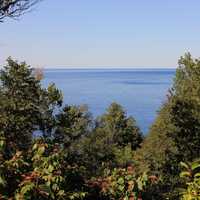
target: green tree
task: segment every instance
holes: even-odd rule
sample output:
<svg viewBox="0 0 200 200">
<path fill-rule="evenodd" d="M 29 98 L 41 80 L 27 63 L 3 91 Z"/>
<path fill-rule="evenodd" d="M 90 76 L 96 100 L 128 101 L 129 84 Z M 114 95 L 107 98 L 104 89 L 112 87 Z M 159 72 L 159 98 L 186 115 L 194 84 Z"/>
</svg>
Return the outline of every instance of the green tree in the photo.
<svg viewBox="0 0 200 200">
<path fill-rule="evenodd" d="M 101 176 L 105 168 L 113 168 L 119 166 L 125 166 L 128 164 L 132 163 L 133 150 L 139 147 L 141 142 L 143 138 L 139 129 L 136 125 L 135 120 L 131 117 L 127 117 L 123 109 L 119 104 L 113 103 L 108 109 L 106 113 L 99 117 L 96 121 L 95 126 L 92 132 L 83 139 L 77 148 L 79 149 L 81 161 L 86 168 L 89 173 L 88 176 Z"/>
<path fill-rule="evenodd" d="M 156 199 L 160 200 L 161 199 L 166 199 L 166 195 L 173 192 L 176 187 L 179 180 L 178 173 L 179 175 L 179 164 L 181 160 L 178 156 L 177 149 L 172 138 L 167 134 L 174 132 L 176 127 L 172 124 L 171 120 L 170 109 L 171 107 L 169 99 L 163 106 L 159 112 L 157 117 L 154 123 L 150 129 L 149 134 L 145 138 L 141 146 L 141 148 L 136 151 L 133 158 L 136 164 L 136 171 L 139 173 L 146 171 L 151 174 L 161 177 L 162 181 L 155 187 L 157 188 L 152 188 L 152 196 Z M 177 199 L 173 196 L 173 197 L 169 199 Z"/>
<path fill-rule="evenodd" d="M 122 107 L 118 104 L 113 102 L 107 110 L 107 112 L 98 119 L 97 120 L 97 124 L 96 128 L 98 132 L 98 129 L 103 130 L 109 135 L 112 142 L 120 147 L 124 147 L 130 144 L 133 150 L 137 149 L 140 145 L 143 139 L 142 135 L 140 130 L 136 124 L 136 121 L 131 117 L 127 117 L 125 112 Z"/>
<path fill-rule="evenodd" d="M 56 106 L 61 106 L 62 102 L 62 96 L 59 90 L 52 84 L 46 89 L 41 87 L 40 81 L 35 78 L 34 74 L 34 70 L 25 63 L 19 63 L 9 58 L 7 61 L 7 65 L 1 70 L 0 75 L 0 95 L 0 130 L 1 136 L 6 138 L 7 151 L 8 155 L 13 149 L 15 151 L 16 149 L 23 150 L 27 149 L 30 145 L 32 140 L 33 132 L 36 130 L 41 130 L 44 135 L 51 132 L 51 129 L 54 125 L 54 119 L 53 112 Z"/>
<path fill-rule="evenodd" d="M 172 118 L 172 123 L 175 125 L 176 129 L 174 132 L 169 134 L 169 135 L 173 140 L 183 161 L 191 161 L 195 159 L 200 157 L 200 147 L 199 149 L 200 143 L 200 59 L 193 59 L 189 53 L 182 57 L 179 61 L 179 68 L 177 69 L 176 78 L 174 84 L 173 90 L 171 114 Z"/>
<path fill-rule="evenodd" d="M 168 198 L 173 199 L 179 198 L 174 190 L 180 183 L 179 177 L 180 169 L 179 165 L 180 161 L 188 162 L 200 157 L 200 152 L 199 148 L 200 142 L 200 111 L 199 107 L 200 99 L 200 63 L 199 59 L 193 59 L 189 53 L 179 59 L 179 66 L 177 70 L 173 85 L 168 95 L 168 98 L 166 102 L 162 107 L 157 118 L 151 128 L 149 133 L 145 139 L 141 149 L 139 149 L 135 157 L 135 158 L 139 163 L 139 168 L 149 169 L 149 170 L 158 174 L 163 177 L 163 182 L 162 189 L 160 189 L 160 193 L 168 193 Z"/>
<path fill-rule="evenodd" d="M 89 177 L 96 176 L 100 176 L 102 175 L 105 168 L 109 168 L 115 164 L 115 159 L 114 152 L 115 144 L 113 144 L 111 139 L 109 135 L 103 130 L 93 130 L 93 132 L 86 137 L 82 139 L 80 143 L 78 144 L 77 149 L 79 149 L 79 154 L 80 152 L 79 158 L 80 158 L 79 162 L 83 164 L 86 168 L 86 176 Z"/>
<path fill-rule="evenodd" d="M 0 164 L 0 198 L 3 199 L 13 198 L 18 199 L 78 199 L 85 195 L 83 191 L 84 185 L 84 181 L 79 172 L 79 167 L 76 163 L 70 166 L 64 145 L 56 144 L 52 137 L 55 130 L 63 125 L 64 130 L 67 126 L 74 134 L 73 140 L 77 139 L 75 133 L 79 133 L 79 129 L 83 132 L 88 121 L 83 121 L 87 119 L 87 115 L 82 107 L 65 107 L 63 112 L 58 115 L 59 108 L 62 104 L 62 94 L 52 83 L 47 89 L 42 87 L 40 81 L 42 76 L 38 77 L 35 71 L 24 63 L 19 63 L 9 58 L 8 63 L 0 72 L 0 78 L 1 82 L 0 87 Z M 34 130 L 40 130 L 41 139 L 35 139 L 34 134 Z M 66 116 L 71 125 L 65 123 L 60 119 L 65 119 Z"/>
<path fill-rule="evenodd" d="M 79 140 L 84 136 L 85 136 L 91 132 L 92 126 L 92 120 L 91 115 L 88 111 L 87 107 L 85 106 L 70 106 L 66 105 L 62 110 L 61 112 L 56 115 L 56 125 L 55 129 L 54 138 L 55 142 L 62 144 L 66 148 L 68 147 Z"/>
</svg>

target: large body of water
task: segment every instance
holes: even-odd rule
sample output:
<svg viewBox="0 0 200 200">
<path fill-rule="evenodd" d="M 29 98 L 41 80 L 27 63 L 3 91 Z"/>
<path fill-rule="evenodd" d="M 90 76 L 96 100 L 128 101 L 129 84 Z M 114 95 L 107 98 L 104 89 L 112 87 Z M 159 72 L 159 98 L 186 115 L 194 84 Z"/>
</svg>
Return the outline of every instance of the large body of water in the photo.
<svg viewBox="0 0 200 200">
<path fill-rule="evenodd" d="M 91 113 L 95 117 L 105 112 L 106 108 L 113 102 L 116 102 L 122 105 L 128 114 L 133 116 L 144 133 L 146 133 L 154 120 L 157 112 L 162 104 L 165 100 L 168 89 L 171 87 L 173 78 L 175 74 L 175 69 L 46 69 L 44 73 L 45 78 L 43 79 L 45 87 L 49 83 L 54 82 L 59 89 L 61 89 L 64 95 L 64 103 L 69 104 L 74 104 L 78 105 L 83 104 L 87 104 Z"/>
</svg>

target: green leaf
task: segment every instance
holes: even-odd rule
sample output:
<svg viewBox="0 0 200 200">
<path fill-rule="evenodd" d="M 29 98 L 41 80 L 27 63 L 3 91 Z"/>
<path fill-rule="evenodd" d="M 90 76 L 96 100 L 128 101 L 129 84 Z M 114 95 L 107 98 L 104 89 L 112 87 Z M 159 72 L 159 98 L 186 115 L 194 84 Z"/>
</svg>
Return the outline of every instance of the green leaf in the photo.
<svg viewBox="0 0 200 200">
<path fill-rule="evenodd" d="M 187 171 L 184 171 L 180 173 L 180 177 L 183 178 L 187 177 L 191 177 L 191 173 Z"/>
<path fill-rule="evenodd" d="M 51 191 L 50 187 L 46 184 L 41 184 L 43 185 L 39 185 L 39 188 L 47 193 L 50 193 Z"/>
<path fill-rule="evenodd" d="M 198 168 L 200 168 L 200 164 L 199 161 L 195 161 L 197 162 L 193 162 L 191 166 L 192 170 L 194 170 Z"/>
<path fill-rule="evenodd" d="M 36 142 L 33 146 L 32 150 L 36 150 L 38 146 Z"/>
<path fill-rule="evenodd" d="M 185 162 L 180 162 L 180 165 L 184 168 L 189 169 L 189 168 L 188 164 L 184 163 Z"/>
<path fill-rule="evenodd" d="M 5 181 L 3 177 L 0 176 L 0 185 L 5 186 L 6 181 Z"/>
<path fill-rule="evenodd" d="M 200 173 L 197 173 L 193 176 L 196 178 L 200 178 Z"/>
<path fill-rule="evenodd" d="M 52 172 L 54 169 L 55 168 L 51 165 L 49 165 L 48 170 L 50 172 Z"/>
<path fill-rule="evenodd" d="M 41 156 L 44 152 L 45 150 L 45 147 L 43 146 L 39 148 L 38 147 L 38 152 Z"/>
<path fill-rule="evenodd" d="M 64 190 L 60 190 L 58 193 L 58 196 L 63 196 L 65 194 Z"/>
<path fill-rule="evenodd" d="M 117 182 L 117 183 L 121 185 L 124 184 L 124 179 L 121 177 L 120 177 Z"/>
<path fill-rule="evenodd" d="M 119 185 L 118 188 L 120 191 L 123 191 L 125 187 L 124 185 Z"/>
<path fill-rule="evenodd" d="M 28 194 L 26 193 L 29 192 L 35 187 L 34 183 L 30 183 L 26 185 L 22 187 L 22 188 L 20 192 L 22 195 Z"/>
</svg>

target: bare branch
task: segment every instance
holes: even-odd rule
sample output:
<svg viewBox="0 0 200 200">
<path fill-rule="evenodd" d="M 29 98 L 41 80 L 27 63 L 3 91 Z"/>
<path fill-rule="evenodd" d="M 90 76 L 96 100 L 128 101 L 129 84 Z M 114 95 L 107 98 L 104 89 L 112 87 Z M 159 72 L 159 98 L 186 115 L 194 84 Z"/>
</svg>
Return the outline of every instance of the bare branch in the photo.
<svg viewBox="0 0 200 200">
<path fill-rule="evenodd" d="M 40 1 L 41 0 L 0 0 L 0 22 L 2 22 L 8 17 L 17 19 L 15 18 L 17 18 L 24 14 L 26 12 L 30 10 L 34 5 Z"/>
</svg>

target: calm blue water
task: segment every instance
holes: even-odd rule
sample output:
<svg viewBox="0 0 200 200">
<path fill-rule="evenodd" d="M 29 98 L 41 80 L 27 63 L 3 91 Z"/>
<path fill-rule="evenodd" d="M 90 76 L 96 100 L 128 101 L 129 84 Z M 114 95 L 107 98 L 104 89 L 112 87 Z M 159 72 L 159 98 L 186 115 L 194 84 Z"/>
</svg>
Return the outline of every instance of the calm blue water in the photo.
<svg viewBox="0 0 200 200">
<path fill-rule="evenodd" d="M 167 91 L 171 86 L 175 71 L 171 69 L 145 69 L 141 70 L 137 69 L 69 69 L 46 69 L 44 73 L 45 77 L 43 81 L 45 86 L 49 83 L 54 82 L 59 89 L 61 89 L 64 95 L 64 102 L 67 104 L 87 104 L 90 110 L 95 117 L 103 113 L 108 106 L 113 102 L 120 103 L 125 109 L 128 115 L 132 115 L 136 119 L 138 124 L 144 133 L 147 133 L 148 129 L 156 117 L 156 113 L 166 98 Z"/>
</svg>

